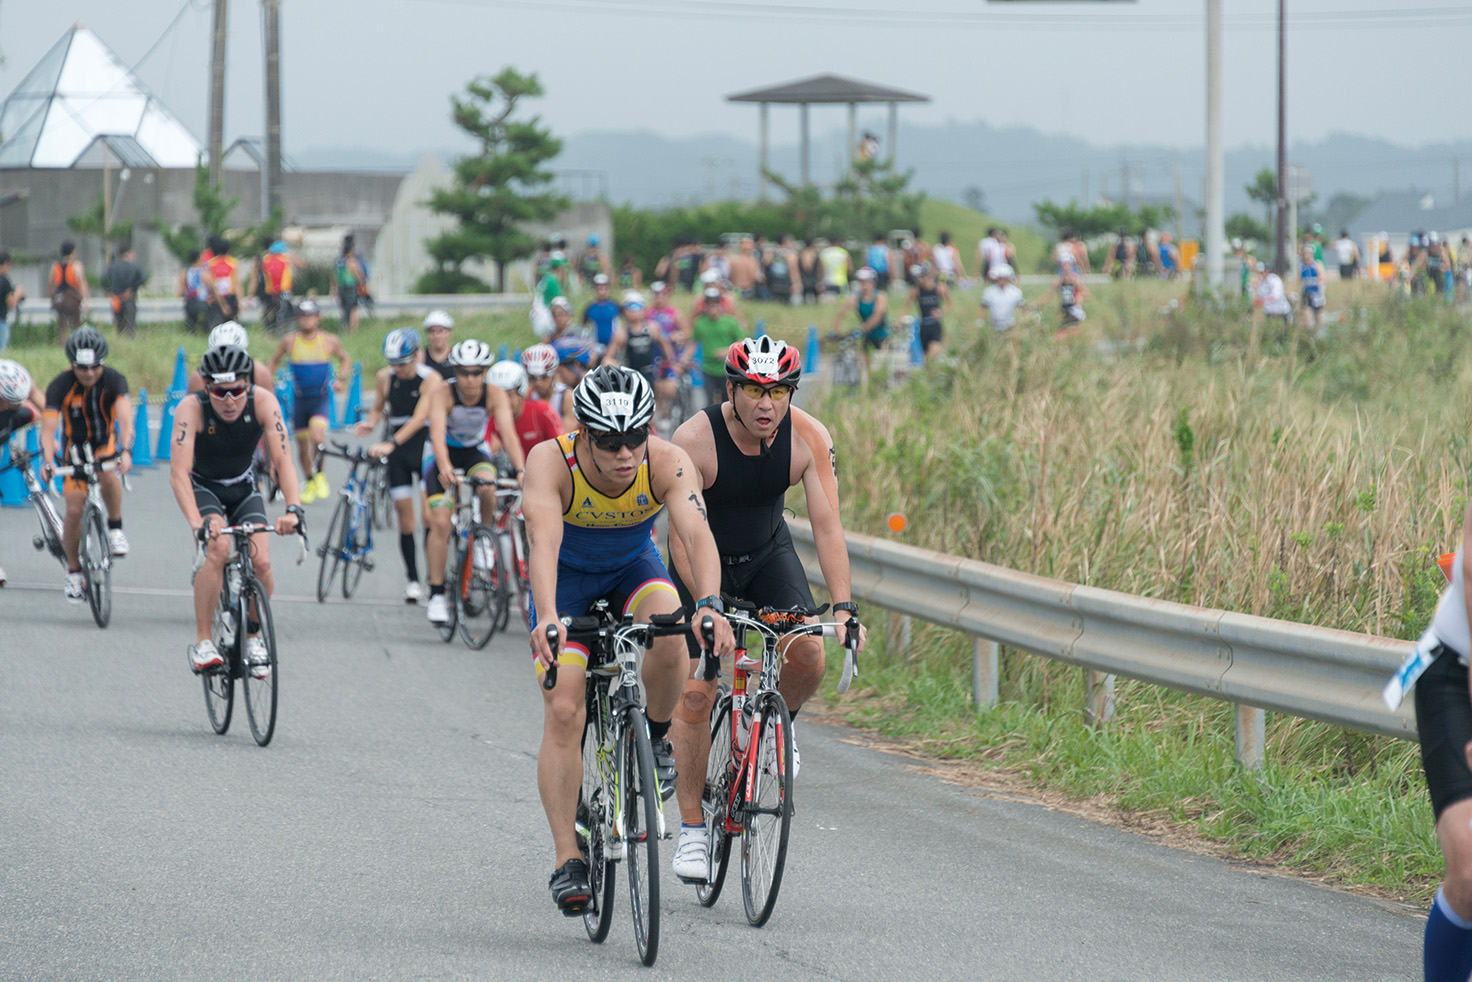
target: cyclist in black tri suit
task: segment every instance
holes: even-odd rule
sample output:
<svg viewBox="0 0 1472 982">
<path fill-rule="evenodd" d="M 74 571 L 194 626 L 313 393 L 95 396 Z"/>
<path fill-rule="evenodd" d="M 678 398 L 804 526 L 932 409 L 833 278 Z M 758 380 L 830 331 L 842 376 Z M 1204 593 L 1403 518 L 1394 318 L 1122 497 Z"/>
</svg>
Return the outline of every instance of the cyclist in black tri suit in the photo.
<svg viewBox="0 0 1472 982">
<path fill-rule="evenodd" d="M 642 374 L 653 387 L 655 380 L 656 362 L 673 363 L 676 359 L 673 348 L 662 330 L 652 330 L 644 315 L 646 301 L 642 293 L 629 290 L 623 297 L 619 324 L 615 331 L 602 360 L 602 364 L 621 364 Z"/>
<path fill-rule="evenodd" d="M 212 533 L 213 526 L 267 522 L 265 507 L 254 481 L 253 464 L 256 446 L 265 435 L 270 464 L 275 467 L 287 505 L 286 513 L 273 524 L 280 535 L 295 532 L 303 518 L 297 474 L 291 463 L 289 437 L 273 390 L 252 384 L 254 363 L 243 347 L 220 345 L 205 352 L 199 369 L 207 388 L 179 403 L 175 415 L 170 464 L 170 482 L 176 499 L 192 531 L 207 541 L 205 561 L 195 575 L 193 586 L 197 642 L 189 648 L 190 666 L 197 673 L 219 667 L 224 662 L 211 637 L 211 622 L 233 540 Z M 262 532 L 251 537 L 253 569 L 269 597 L 275 584 L 269 554 L 269 534 Z M 270 670 L 266 645 L 253 633 L 246 639 L 245 656 L 254 678 L 268 677 Z"/>
<path fill-rule="evenodd" d="M 731 344 L 725 363 L 727 401 L 696 414 L 674 433 L 673 442 L 688 452 L 698 473 L 722 567 L 722 591 L 763 607 L 813 606 L 813 598 L 783 515 L 786 490 L 802 483 L 820 564 L 836 610 L 858 613 L 851 600 L 849 566 L 838 501 L 836 455 L 828 432 L 815 418 L 790 404 L 802 371 L 797 349 L 765 335 Z M 677 877 L 704 879 L 709 844 L 700 807 L 710 742 L 710 714 L 715 694 L 715 682 L 688 678 L 671 733 L 679 769 L 676 786 L 683 823 L 673 865 Z M 817 689 L 825 672 L 822 640 L 805 636 L 787 645 L 780 689 L 794 717 Z M 688 584 L 690 568 L 681 540 L 669 537 L 672 578 L 686 611 L 694 608 Z M 794 739 L 794 773 L 800 764 Z"/>
<path fill-rule="evenodd" d="M 428 435 L 427 421 L 429 400 L 423 396 L 433 387 L 444 383 L 441 378 L 430 366 L 418 363 L 420 344 L 418 333 L 412 327 L 391 331 L 385 338 L 382 349 L 389 365 L 378 372 L 375 380 L 376 400 L 369 417 L 356 425 L 355 431 L 358 436 L 369 435 L 385 422 L 384 440 L 369 448 L 374 457 L 387 457 L 387 487 L 396 512 L 400 547 L 406 573 L 405 603 L 418 603 L 423 594 L 418 575 L 415 538 L 414 491 L 419 481 L 424 449 Z"/>
<path fill-rule="evenodd" d="M 914 283 L 909 292 L 909 302 L 915 307 L 919 321 L 919 335 L 924 356 L 927 360 L 940 352 L 943 336 L 942 314 L 948 314 L 952 308 L 952 300 L 947 285 L 938 280 L 931 266 L 926 262 L 915 267 L 910 270 Z"/>
<path fill-rule="evenodd" d="M 427 315 L 423 323 L 425 335 L 425 346 L 422 350 L 422 362 L 440 374 L 443 379 L 448 380 L 453 379 L 454 371 L 450 361 L 453 320 L 447 312 L 436 310 Z"/>
</svg>

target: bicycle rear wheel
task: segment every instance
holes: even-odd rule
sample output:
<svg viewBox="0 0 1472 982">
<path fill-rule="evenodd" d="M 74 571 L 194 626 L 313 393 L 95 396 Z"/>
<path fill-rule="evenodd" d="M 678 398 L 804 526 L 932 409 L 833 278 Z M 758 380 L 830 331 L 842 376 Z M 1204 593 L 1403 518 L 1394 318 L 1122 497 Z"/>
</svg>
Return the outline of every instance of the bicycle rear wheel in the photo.
<svg viewBox="0 0 1472 982">
<path fill-rule="evenodd" d="M 646 718 L 640 709 L 628 710 L 617 759 L 622 777 L 623 827 L 631 909 L 636 946 L 642 963 L 650 967 L 657 958 L 659 939 L 659 877 L 660 798 L 651 741 Z"/>
<path fill-rule="evenodd" d="M 499 558 L 495 575 L 494 601 L 496 608 L 495 630 L 504 631 L 509 625 L 512 598 L 514 589 L 511 582 L 516 574 L 515 547 L 512 540 L 512 532 L 500 532 L 497 536 Z"/>
<path fill-rule="evenodd" d="M 605 814 L 608 791 L 602 780 L 599 759 L 604 723 L 595 703 L 597 698 L 589 682 L 589 703 L 582 746 L 583 776 L 577 812 L 577 831 L 588 869 L 591 900 L 583 915 L 584 926 L 590 940 L 600 943 L 606 939 L 611 925 L 616 863 L 607 856 L 607 824 Z"/>
<path fill-rule="evenodd" d="M 111 610 L 110 572 L 111 553 L 105 520 L 100 510 L 89 501 L 84 510 L 82 537 L 79 552 L 86 584 L 86 594 L 93 618 L 99 628 L 105 628 L 109 625 Z"/>
<path fill-rule="evenodd" d="M 354 504 L 348 508 L 343 529 L 343 565 L 341 586 L 343 599 L 350 599 L 360 581 L 366 566 L 371 563 L 371 524 L 372 518 L 369 507 Z"/>
<path fill-rule="evenodd" d="M 258 666 L 242 664 L 241 675 L 248 717 L 252 734 L 258 744 L 263 747 L 269 744 L 274 733 L 277 710 L 278 664 L 273 619 L 264 588 L 258 580 L 252 579 L 242 592 L 239 613 L 242 634 L 249 623 L 247 619 L 253 600 L 259 627 L 259 637 L 265 643 L 267 655 L 266 671 L 262 673 Z"/>
<path fill-rule="evenodd" d="M 778 692 L 767 692 L 760 695 L 756 706 L 752 728 L 756 745 L 747 752 L 755 756 L 754 765 L 756 769 L 752 798 L 746 801 L 743 818 L 741 866 L 743 898 L 749 923 L 758 928 L 767 922 L 774 907 L 781 884 L 790 829 L 793 799 L 791 720 L 784 700 Z"/>
<path fill-rule="evenodd" d="M 727 829 L 727 822 L 732 780 L 731 699 L 726 696 L 717 700 L 712 712 L 712 732 L 706 779 L 701 806 L 707 832 L 709 853 L 707 881 L 696 885 L 697 898 L 704 907 L 713 906 L 721 893 L 729 862 L 731 837 Z"/>
<path fill-rule="evenodd" d="M 524 625 L 530 631 L 530 603 L 531 599 L 529 577 L 529 551 L 524 528 L 519 526 L 514 533 L 515 537 L 516 558 L 514 571 L 516 579 L 517 599 Z"/>
<path fill-rule="evenodd" d="M 396 513 L 394 504 L 389 493 L 387 471 L 385 466 L 373 467 L 370 489 L 369 509 L 374 527 L 382 531 L 392 528 L 396 521 Z"/>
<path fill-rule="evenodd" d="M 341 547 L 345 545 L 346 527 L 346 499 L 340 495 L 318 549 L 321 559 L 317 581 L 316 595 L 319 602 L 323 602 L 330 591 L 333 579 L 342 560 L 343 552 Z"/>
<path fill-rule="evenodd" d="M 472 530 L 455 583 L 455 603 L 458 608 L 459 626 L 464 642 L 472 649 L 483 649 L 495 631 L 499 614 L 497 577 L 499 569 L 498 546 L 494 532 L 483 526 L 474 526 Z"/>
</svg>

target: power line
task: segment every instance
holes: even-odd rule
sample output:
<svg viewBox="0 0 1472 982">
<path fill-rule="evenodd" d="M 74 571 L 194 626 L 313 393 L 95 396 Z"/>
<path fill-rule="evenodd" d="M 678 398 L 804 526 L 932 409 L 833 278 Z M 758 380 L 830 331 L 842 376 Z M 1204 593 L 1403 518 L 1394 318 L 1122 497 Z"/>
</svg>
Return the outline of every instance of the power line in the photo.
<svg viewBox="0 0 1472 982">
<path fill-rule="evenodd" d="M 1205 28 L 1202 18 L 1194 15 L 1142 14 L 1127 11 L 1093 14 L 1062 14 L 928 10 L 868 10 L 808 4 L 783 4 L 729 0 L 618 0 L 614 4 L 589 0 L 437 0 L 444 3 L 482 7 L 503 7 L 618 16 L 653 16 L 661 18 L 751 18 L 754 13 L 790 21 L 831 23 L 837 20 L 852 26 L 942 26 L 974 29 L 997 28 L 1050 30 L 1069 29 L 1169 32 L 1199 32 Z M 1452 26 L 1472 21 L 1472 7 L 1421 7 L 1390 10 L 1346 10 L 1297 12 L 1288 16 L 1288 25 L 1322 30 Z M 1246 14 L 1225 21 L 1225 28 L 1236 30 L 1270 30 L 1277 26 L 1273 15 Z"/>
</svg>

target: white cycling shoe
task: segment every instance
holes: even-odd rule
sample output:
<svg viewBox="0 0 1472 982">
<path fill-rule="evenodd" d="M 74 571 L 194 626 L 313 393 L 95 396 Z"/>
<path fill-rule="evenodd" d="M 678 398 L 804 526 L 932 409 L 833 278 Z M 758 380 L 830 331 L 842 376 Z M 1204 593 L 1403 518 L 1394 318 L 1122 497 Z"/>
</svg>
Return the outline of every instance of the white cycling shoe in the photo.
<svg viewBox="0 0 1472 982">
<path fill-rule="evenodd" d="M 682 880 L 704 882 L 708 874 L 709 840 L 708 831 L 705 827 L 689 828 L 682 825 L 672 864 L 672 869 L 676 877 Z"/>
<path fill-rule="evenodd" d="M 443 594 L 430 597 L 427 607 L 427 619 L 436 626 L 449 624 L 450 616 L 447 597 Z"/>
<path fill-rule="evenodd" d="M 121 528 L 109 530 L 108 535 L 111 554 L 115 557 L 120 558 L 127 555 L 130 548 L 129 543 Z"/>
</svg>

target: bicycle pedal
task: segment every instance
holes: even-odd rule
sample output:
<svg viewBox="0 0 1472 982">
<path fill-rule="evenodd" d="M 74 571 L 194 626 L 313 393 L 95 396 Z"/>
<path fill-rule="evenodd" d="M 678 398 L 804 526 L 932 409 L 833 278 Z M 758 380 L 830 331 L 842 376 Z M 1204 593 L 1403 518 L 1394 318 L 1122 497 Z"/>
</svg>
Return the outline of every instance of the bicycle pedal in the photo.
<svg viewBox="0 0 1472 982">
<path fill-rule="evenodd" d="M 374 561 L 370 558 L 364 557 L 362 561 L 363 567 L 366 572 L 372 572 L 374 569 Z"/>
<path fill-rule="evenodd" d="M 45 547 L 45 541 L 43 537 L 39 536 L 34 536 L 32 540 L 32 545 L 36 551 L 42 551 Z"/>
</svg>

